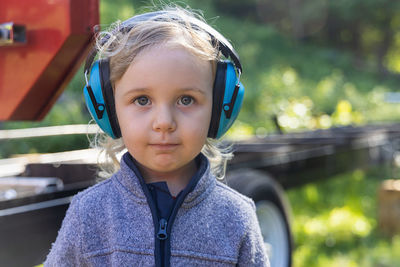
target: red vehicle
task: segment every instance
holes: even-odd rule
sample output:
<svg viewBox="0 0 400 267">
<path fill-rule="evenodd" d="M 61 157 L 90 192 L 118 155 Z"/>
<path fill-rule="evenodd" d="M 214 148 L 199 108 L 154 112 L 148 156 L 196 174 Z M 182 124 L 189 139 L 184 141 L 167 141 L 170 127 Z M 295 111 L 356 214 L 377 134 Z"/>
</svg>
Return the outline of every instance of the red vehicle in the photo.
<svg viewBox="0 0 400 267">
<path fill-rule="evenodd" d="M 291 266 L 292 240 L 289 219 L 289 204 L 285 199 L 283 190 L 350 169 L 381 162 L 386 159 L 383 148 L 395 139 L 399 139 L 400 128 L 397 124 L 383 127 L 368 126 L 361 128 L 346 127 L 328 130 L 286 135 L 276 135 L 265 138 L 235 143 L 235 159 L 228 165 L 227 184 L 255 200 L 260 223 L 266 243 L 270 251 L 271 267 Z M 28 1 L 2 0 L 0 11 L 0 121 L 17 120 L 39 120 L 44 117 L 83 61 L 92 43 L 94 27 L 99 24 L 99 7 L 98 0 L 64 0 L 52 1 L 44 0 Z M 24 170 L 15 177 L 0 177 L 0 266 L 32 266 L 43 262 L 57 233 L 73 195 L 93 184 L 95 180 L 95 172 L 92 164 L 81 162 L 71 164 L 58 159 L 56 165 L 51 162 L 24 165 Z M 19 182 L 14 188 L 28 184 L 45 184 L 44 189 L 33 195 L 19 195 L 2 200 L 1 193 L 11 189 L 9 185 L 5 190 L 4 184 L 13 179 Z M 0 170 L 7 167 L 11 161 L 0 160 Z"/>
</svg>

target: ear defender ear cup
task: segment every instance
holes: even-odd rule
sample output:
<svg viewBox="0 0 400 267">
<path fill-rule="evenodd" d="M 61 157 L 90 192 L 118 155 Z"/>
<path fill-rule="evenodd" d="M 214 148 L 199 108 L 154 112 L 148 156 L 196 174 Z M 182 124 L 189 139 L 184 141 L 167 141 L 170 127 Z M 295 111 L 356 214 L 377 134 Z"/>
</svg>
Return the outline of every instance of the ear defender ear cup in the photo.
<svg viewBox="0 0 400 267">
<path fill-rule="evenodd" d="M 243 102 L 244 94 L 244 87 L 238 80 L 233 64 L 229 61 L 223 61 L 217 63 L 217 68 L 213 91 L 213 108 L 208 137 L 217 139 L 223 136 L 229 129 L 237 118 Z"/>
<path fill-rule="evenodd" d="M 115 110 L 113 91 L 111 83 L 109 79 L 109 65 L 107 60 L 97 60 L 92 66 L 90 72 L 90 79 L 84 89 L 84 96 L 87 108 L 95 121 L 103 131 L 114 139 L 121 137 L 120 128 L 119 128 Z"/>
<path fill-rule="evenodd" d="M 121 133 L 116 112 L 115 104 L 114 93 L 110 78 L 110 73 L 109 60 L 107 59 L 105 60 L 99 60 L 99 66 L 102 88 L 102 93 L 104 97 L 106 105 L 106 110 L 108 114 L 110 126 L 114 135 L 113 138 L 116 139 L 121 137 Z"/>
</svg>

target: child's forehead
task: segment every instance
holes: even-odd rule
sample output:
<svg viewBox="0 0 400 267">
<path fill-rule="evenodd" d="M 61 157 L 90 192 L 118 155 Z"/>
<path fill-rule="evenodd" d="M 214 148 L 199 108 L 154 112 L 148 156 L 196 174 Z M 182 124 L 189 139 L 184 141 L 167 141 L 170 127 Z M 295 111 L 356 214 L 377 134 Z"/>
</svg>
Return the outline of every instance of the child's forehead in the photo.
<svg viewBox="0 0 400 267">
<path fill-rule="evenodd" d="M 214 75 L 211 61 L 201 60 L 182 46 L 176 46 L 160 45 L 149 48 L 137 55 L 121 78 L 120 82 L 116 81 L 119 85 L 124 84 L 128 88 L 132 87 L 143 88 L 159 87 L 172 88 L 192 88 L 198 85 L 207 88 L 212 87 Z M 120 88 L 126 88 L 124 86 Z"/>
<path fill-rule="evenodd" d="M 189 46 L 189 47 L 179 42 L 175 41 L 169 41 L 149 46 L 143 49 L 136 55 L 131 64 L 136 64 L 134 63 L 144 57 L 163 57 L 168 55 L 172 57 L 184 54 L 186 59 L 195 63 L 212 62 L 211 57 L 207 57 L 204 53 L 200 53 Z"/>
</svg>

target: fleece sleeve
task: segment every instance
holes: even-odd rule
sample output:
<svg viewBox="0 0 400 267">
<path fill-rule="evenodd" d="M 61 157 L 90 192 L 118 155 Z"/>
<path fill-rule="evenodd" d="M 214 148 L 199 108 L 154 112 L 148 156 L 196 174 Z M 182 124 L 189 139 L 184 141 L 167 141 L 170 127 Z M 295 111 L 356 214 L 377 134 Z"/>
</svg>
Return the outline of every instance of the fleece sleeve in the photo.
<svg viewBox="0 0 400 267">
<path fill-rule="evenodd" d="M 81 234 L 80 232 L 81 226 L 79 218 L 79 202 L 76 197 L 74 197 L 68 209 L 60 230 L 59 231 L 56 240 L 53 244 L 51 249 L 44 264 L 45 267 L 50 266 L 48 267 L 58 266 L 56 267 L 67 266 L 85 266 L 85 265 L 82 259 L 81 246 Z"/>
<path fill-rule="evenodd" d="M 247 232 L 244 237 L 240 248 L 239 257 L 237 266 L 261 266 L 270 267 L 270 265 L 263 239 L 258 221 L 255 210 L 255 205 L 253 201 L 250 216 L 248 217 L 249 221 L 249 226 Z"/>
</svg>

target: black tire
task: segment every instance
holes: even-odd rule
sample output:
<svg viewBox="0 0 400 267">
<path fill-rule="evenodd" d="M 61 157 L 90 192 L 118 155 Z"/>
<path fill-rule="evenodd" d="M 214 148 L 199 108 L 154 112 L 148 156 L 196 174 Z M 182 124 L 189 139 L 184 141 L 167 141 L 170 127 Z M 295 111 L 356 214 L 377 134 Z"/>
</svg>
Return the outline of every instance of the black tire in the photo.
<svg viewBox="0 0 400 267">
<path fill-rule="evenodd" d="M 291 266 L 292 260 L 292 256 L 293 242 L 290 225 L 290 205 L 281 186 L 272 178 L 267 174 L 263 172 L 250 169 L 239 169 L 228 172 L 226 177 L 227 183 L 230 187 L 247 196 L 253 199 L 256 205 L 258 218 L 272 267 L 286 267 Z"/>
</svg>

